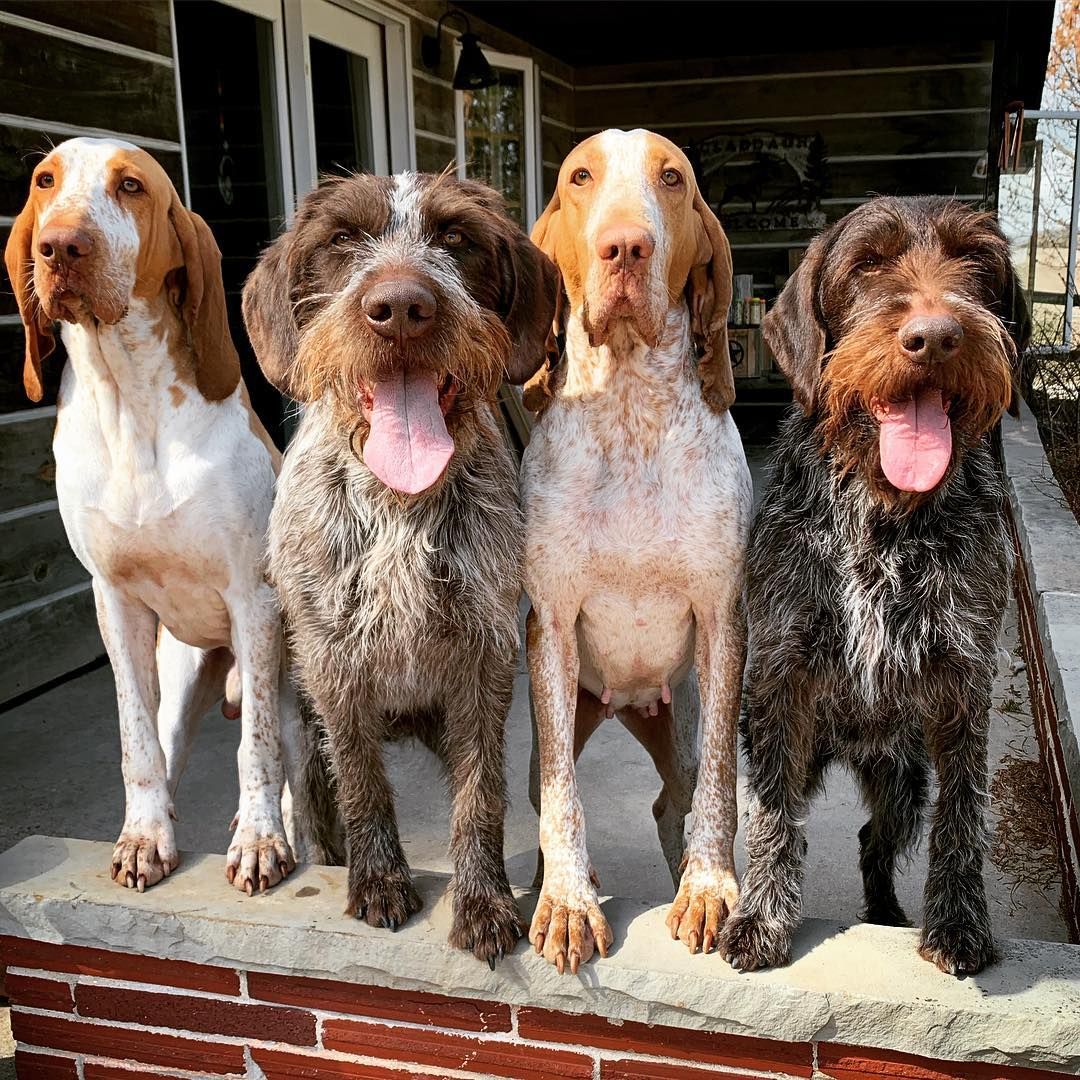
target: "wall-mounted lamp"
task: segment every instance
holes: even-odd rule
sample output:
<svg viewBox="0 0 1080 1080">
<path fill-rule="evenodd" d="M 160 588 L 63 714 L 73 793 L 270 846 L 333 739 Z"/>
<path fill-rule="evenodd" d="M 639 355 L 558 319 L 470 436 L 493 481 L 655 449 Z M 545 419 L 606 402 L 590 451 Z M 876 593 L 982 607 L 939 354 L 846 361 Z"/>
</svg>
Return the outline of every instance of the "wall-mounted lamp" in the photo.
<svg viewBox="0 0 1080 1080">
<path fill-rule="evenodd" d="M 460 37 L 461 52 L 452 82 L 454 90 L 474 90 L 496 85 L 498 78 L 481 50 L 477 36 L 471 33 L 469 21 L 465 13 L 457 10 L 448 10 L 438 21 L 435 36 L 425 35 L 421 43 L 421 54 L 423 62 L 429 69 L 436 69 L 441 59 L 441 29 L 443 21 L 449 17 L 458 17 L 464 21 L 465 30 Z"/>
</svg>

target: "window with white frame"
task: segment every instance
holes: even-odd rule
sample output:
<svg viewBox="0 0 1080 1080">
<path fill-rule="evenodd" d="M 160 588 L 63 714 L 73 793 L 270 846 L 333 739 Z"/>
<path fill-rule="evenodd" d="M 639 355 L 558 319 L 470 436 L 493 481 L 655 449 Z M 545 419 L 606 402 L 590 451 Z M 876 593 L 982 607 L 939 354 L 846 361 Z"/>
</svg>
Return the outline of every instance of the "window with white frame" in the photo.
<svg viewBox="0 0 1080 1080">
<path fill-rule="evenodd" d="M 538 217 L 539 171 L 536 72 L 532 59 L 485 50 L 485 54 L 498 78 L 498 82 L 488 88 L 456 92 L 457 159 L 459 176 L 478 180 L 488 184 L 504 196 L 509 212 L 528 229 Z"/>
</svg>

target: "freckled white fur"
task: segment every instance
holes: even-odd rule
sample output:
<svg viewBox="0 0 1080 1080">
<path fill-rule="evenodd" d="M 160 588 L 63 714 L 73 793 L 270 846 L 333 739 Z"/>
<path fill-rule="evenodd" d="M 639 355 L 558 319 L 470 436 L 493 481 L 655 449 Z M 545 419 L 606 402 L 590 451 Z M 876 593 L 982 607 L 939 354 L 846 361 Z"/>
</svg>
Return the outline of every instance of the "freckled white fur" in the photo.
<svg viewBox="0 0 1080 1080">
<path fill-rule="evenodd" d="M 131 295 L 139 246 L 137 224 L 103 186 L 105 163 L 128 144 L 78 138 L 58 147 L 62 181 L 49 210 L 91 220 L 108 246 L 108 271 L 127 286 L 128 314 L 113 326 L 89 321 L 61 326 L 68 359 L 62 378 L 54 446 L 59 507 L 72 548 L 93 577 L 100 626 L 116 678 L 127 806 L 124 827 L 114 860 L 130 856 L 151 885 L 176 864 L 173 798 L 199 719 L 220 695 L 233 661 L 242 681 L 241 796 L 230 863 L 258 877 L 258 848 L 268 842 L 284 845 L 278 695 L 283 666 L 276 599 L 263 577 L 263 543 L 273 495 L 274 469 L 269 450 L 253 431 L 241 384 L 225 401 L 207 402 L 192 381 L 180 381 L 166 335 L 163 297 L 147 301 Z"/>
<path fill-rule="evenodd" d="M 672 239 L 645 172 L 650 133 L 612 131 L 598 137 L 606 165 L 585 226 L 592 244 L 613 215 L 631 210 L 652 230 L 657 244 L 649 268 L 649 296 L 661 314 L 661 342 L 650 348 L 623 322 L 600 347 L 590 346 L 580 310 L 572 311 L 567 324 L 565 381 L 531 436 L 521 469 L 526 523 L 526 585 L 539 631 L 529 657 L 541 754 L 541 845 L 546 867 L 539 912 L 564 907 L 598 936 L 605 932 L 585 842 L 584 815 L 576 784 L 572 754 L 577 683 L 598 696 L 607 688 L 615 710 L 654 704 L 667 684 L 674 690 L 676 742 L 695 739 L 700 688 L 702 731 L 701 766 L 693 803 L 693 828 L 676 908 L 698 912 L 708 904 L 732 906 L 738 894 L 732 853 L 735 830 L 735 737 L 744 650 L 741 601 L 744 552 L 752 509 L 751 480 L 738 433 L 729 413 L 719 415 L 704 402 L 695 368 L 686 302 L 669 307 L 665 277 Z M 591 259 L 586 274 L 586 298 L 600 286 L 598 259 Z M 533 922 L 533 934 L 546 933 L 545 954 L 552 960 L 551 927 Z M 679 936 L 688 941 L 691 919 L 674 918 Z M 682 815 L 678 816 L 677 844 L 682 851 Z"/>
</svg>

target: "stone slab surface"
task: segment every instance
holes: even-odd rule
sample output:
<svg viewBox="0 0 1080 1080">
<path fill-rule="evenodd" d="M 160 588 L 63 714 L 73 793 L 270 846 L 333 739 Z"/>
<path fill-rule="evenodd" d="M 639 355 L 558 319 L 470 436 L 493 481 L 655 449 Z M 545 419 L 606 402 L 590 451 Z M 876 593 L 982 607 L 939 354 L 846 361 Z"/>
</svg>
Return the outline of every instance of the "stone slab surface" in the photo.
<svg viewBox="0 0 1080 1080">
<path fill-rule="evenodd" d="M 1002 442 L 1011 503 L 1028 574 L 1035 596 L 1038 626 L 1057 712 L 1058 730 L 1074 806 L 1080 804 L 1080 527 L 1054 478 L 1039 437 L 1036 420 L 1025 402 L 1021 402 L 1020 418 L 1005 418 L 1002 427 Z"/>
<path fill-rule="evenodd" d="M 1002 424 L 1002 442 L 1011 502 L 1035 596 L 1050 591 L 1080 594 L 1080 528 L 1055 480 L 1041 443 L 1035 418 L 1026 404 L 1022 401 L 1020 418 L 1004 417 Z"/>
<path fill-rule="evenodd" d="M 603 906 L 616 934 L 616 949 L 606 961 L 588 963 L 577 976 L 560 976 L 523 943 L 494 973 L 467 954 L 448 947 L 449 901 L 445 874 L 416 873 L 425 911 L 394 935 L 344 918 L 345 870 L 305 866 L 269 895 L 250 899 L 237 895 L 223 880 L 218 856 L 188 854 L 169 881 L 141 895 L 117 887 L 107 875 L 111 844 L 32 836 L 0 856 L 0 933 L 191 961 L 309 975 L 641 1021 L 791 1041 L 824 1040 L 943 1058 L 1044 1066 L 1080 1075 L 1080 946 L 1030 941 L 1001 941 L 1002 961 L 978 976 L 960 981 L 942 974 L 916 956 L 917 931 L 807 920 L 797 938 L 794 963 L 784 970 L 736 974 L 717 956 L 693 956 L 666 936 L 663 908 L 639 901 L 609 898 Z M 521 893 L 523 913 L 530 914 L 534 897 Z"/>
<path fill-rule="evenodd" d="M 1059 733 L 1070 781 L 1074 804 L 1080 804 L 1080 595 L 1052 592 L 1040 597 L 1038 603 L 1038 624 L 1046 654 L 1047 668 L 1057 706 Z M 1074 556 L 1080 563 L 1080 546 Z"/>
</svg>

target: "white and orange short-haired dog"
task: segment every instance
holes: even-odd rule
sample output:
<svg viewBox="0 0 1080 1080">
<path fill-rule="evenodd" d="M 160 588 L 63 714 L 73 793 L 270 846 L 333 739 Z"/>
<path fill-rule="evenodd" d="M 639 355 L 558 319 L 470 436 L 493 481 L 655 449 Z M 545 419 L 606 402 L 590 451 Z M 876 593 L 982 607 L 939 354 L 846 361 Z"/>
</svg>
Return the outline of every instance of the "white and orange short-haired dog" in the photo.
<svg viewBox="0 0 1080 1080">
<path fill-rule="evenodd" d="M 606 950 L 613 938 L 599 905 L 575 777 L 575 757 L 603 717 L 615 713 L 650 752 L 664 785 L 653 809 L 665 855 L 678 889 L 668 928 L 692 950 L 711 948 L 738 894 L 733 855 L 736 826 L 736 731 L 745 648 L 741 601 L 745 547 L 752 509 L 751 480 L 738 432 L 727 410 L 735 396 L 725 328 L 731 293 L 731 258 L 722 228 L 699 192 L 688 158 L 672 142 L 650 132 L 608 130 L 583 142 L 563 161 L 556 193 L 533 232 L 533 240 L 555 261 L 562 277 L 565 356 L 545 380 L 548 399 L 524 456 L 523 487 L 526 518 L 526 589 L 532 601 L 526 642 L 540 755 L 531 790 L 539 800 L 543 885 L 530 932 L 534 946 L 562 971 Z M 682 832 L 692 797 L 693 829 L 687 845 Z"/>
<path fill-rule="evenodd" d="M 54 349 L 54 323 L 59 322 L 67 356 L 59 397 L 54 449 L 59 507 L 73 551 L 92 576 L 99 626 L 115 675 L 126 799 L 125 821 L 112 857 L 112 877 L 139 891 L 158 882 L 177 866 L 173 798 L 199 719 L 229 685 L 227 712 L 241 714 L 239 807 L 226 863 L 228 880 L 247 893 L 278 883 L 294 862 L 282 823 L 283 759 L 279 729 L 280 631 L 276 598 L 263 576 L 265 535 L 279 456 L 250 406 L 228 327 L 218 248 L 205 221 L 185 208 L 161 166 L 148 153 L 122 141 L 78 138 L 57 145 L 34 169 L 28 201 L 15 222 L 4 256 L 27 335 L 23 384 L 32 401 L 43 397 L 41 361 Z"/>
</svg>

